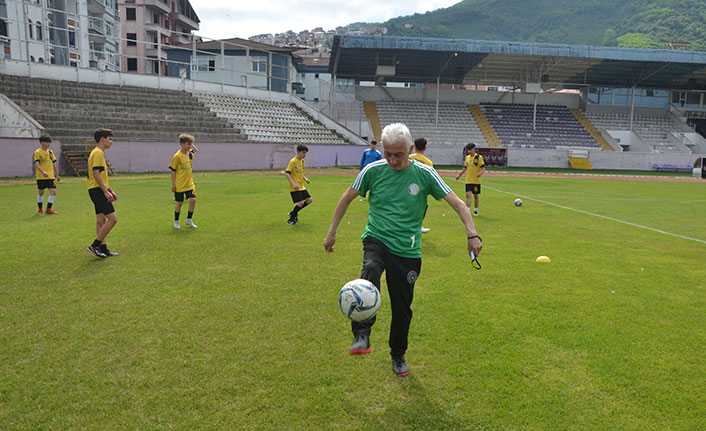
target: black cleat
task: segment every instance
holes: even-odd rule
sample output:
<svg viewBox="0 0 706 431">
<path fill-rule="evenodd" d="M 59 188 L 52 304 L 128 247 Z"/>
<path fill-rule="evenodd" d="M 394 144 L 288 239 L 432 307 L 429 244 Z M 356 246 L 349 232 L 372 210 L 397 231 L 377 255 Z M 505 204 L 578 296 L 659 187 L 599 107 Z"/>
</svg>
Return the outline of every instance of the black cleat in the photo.
<svg viewBox="0 0 706 431">
<path fill-rule="evenodd" d="M 408 367 L 405 360 L 404 356 L 392 356 L 392 364 L 393 372 L 399 377 L 403 377 L 408 375 L 409 373 Z"/>
<path fill-rule="evenodd" d="M 106 249 L 103 253 L 108 257 L 117 256 L 119 255 L 119 253 L 110 251 L 111 250 Z"/>
<path fill-rule="evenodd" d="M 369 354 L 371 351 L 369 340 L 369 336 L 364 334 L 359 334 L 361 335 L 356 335 L 349 351 L 349 355 L 358 355 Z"/>
<path fill-rule="evenodd" d="M 88 251 L 96 256 L 100 258 L 107 258 L 108 256 L 100 250 L 93 247 L 93 245 L 89 245 L 87 248 Z"/>
</svg>

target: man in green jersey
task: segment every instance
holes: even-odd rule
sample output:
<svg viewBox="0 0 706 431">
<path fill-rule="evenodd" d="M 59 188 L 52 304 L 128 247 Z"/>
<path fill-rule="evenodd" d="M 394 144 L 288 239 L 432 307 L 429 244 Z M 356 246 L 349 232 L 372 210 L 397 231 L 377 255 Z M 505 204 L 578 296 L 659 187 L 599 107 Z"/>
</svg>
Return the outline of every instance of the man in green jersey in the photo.
<svg viewBox="0 0 706 431">
<path fill-rule="evenodd" d="M 351 202 L 361 194 L 368 194 L 369 210 L 367 225 L 362 236 L 364 251 L 363 266 L 361 278 L 371 281 L 379 288 L 381 275 L 385 270 L 392 315 L 389 340 L 394 374 L 405 377 L 408 373 L 405 356 L 409 328 L 412 316 L 411 306 L 414 287 L 421 268 L 421 226 L 429 194 L 438 200 L 444 199 L 458 214 L 465 227 L 468 251 L 471 256 L 479 256 L 482 244 L 465 204 L 444 182 L 433 168 L 408 158 L 412 141 L 409 129 L 403 124 L 397 123 L 386 126 L 382 133 L 383 159 L 365 166 L 351 186 L 344 192 L 336 207 L 324 245 L 327 252 L 333 252 L 336 238 L 336 231 Z M 354 355 L 370 353 L 369 335 L 376 318 L 360 322 L 351 321 L 354 340 L 349 353 Z"/>
</svg>

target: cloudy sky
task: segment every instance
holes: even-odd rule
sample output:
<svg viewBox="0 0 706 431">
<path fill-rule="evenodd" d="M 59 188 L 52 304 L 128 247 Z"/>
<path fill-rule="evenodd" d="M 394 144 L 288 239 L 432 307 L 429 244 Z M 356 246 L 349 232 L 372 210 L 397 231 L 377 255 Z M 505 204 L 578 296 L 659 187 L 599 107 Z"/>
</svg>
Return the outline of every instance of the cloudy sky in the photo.
<svg viewBox="0 0 706 431">
<path fill-rule="evenodd" d="M 296 32 L 321 26 L 326 30 L 356 22 L 383 22 L 394 17 L 430 11 L 451 6 L 462 0 L 235 0 L 189 0 L 201 21 L 198 34 L 210 38 L 219 39 L 235 37 L 245 38 L 262 33 L 277 33 L 291 30 Z"/>
</svg>

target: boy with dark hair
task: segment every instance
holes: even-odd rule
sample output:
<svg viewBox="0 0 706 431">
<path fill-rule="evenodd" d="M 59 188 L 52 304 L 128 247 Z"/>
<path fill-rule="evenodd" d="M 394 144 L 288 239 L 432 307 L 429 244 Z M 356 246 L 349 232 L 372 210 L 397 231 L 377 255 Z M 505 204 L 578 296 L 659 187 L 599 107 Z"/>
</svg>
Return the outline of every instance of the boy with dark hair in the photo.
<svg viewBox="0 0 706 431">
<path fill-rule="evenodd" d="M 180 229 L 180 212 L 185 196 L 189 201 L 189 207 L 186 221 L 186 225 L 193 228 L 197 228 L 192 219 L 196 204 L 195 185 L 193 180 L 192 169 L 194 155 L 198 150 L 194 144 L 194 137 L 189 134 L 181 134 L 179 137 L 181 148 L 173 156 L 169 166 L 171 173 L 171 180 L 172 184 L 171 189 L 174 194 L 174 199 L 176 202 L 175 211 L 174 228 Z"/>
<path fill-rule="evenodd" d="M 424 137 L 420 137 L 415 139 L 414 144 L 410 150 L 414 149 L 415 151 L 414 153 L 410 154 L 409 158 L 425 164 L 433 168 L 433 162 L 428 158 L 424 154 L 426 150 L 427 145 L 427 141 Z"/>
<path fill-rule="evenodd" d="M 50 135 L 46 134 L 42 134 L 39 138 L 40 148 L 36 149 L 33 155 L 33 165 L 35 169 L 38 192 L 37 198 L 38 210 L 36 214 L 41 215 L 43 210 L 43 197 L 45 189 L 49 188 L 50 194 L 48 198 L 46 215 L 59 214 L 51 208 L 56 196 L 56 183 L 61 181 L 56 165 L 56 158 L 53 152 L 49 147 L 52 141 Z"/>
<path fill-rule="evenodd" d="M 364 151 L 360 163 L 360 168 L 361 170 L 368 164 L 378 160 L 382 159 L 382 154 L 376 149 L 377 141 L 373 140 L 370 144 L 370 148 Z"/>
<path fill-rule="evenodd" d="M 474 216 L 478 216 L 479 196 L 481 192 L 481 177 L 485 172 L 485 164 L 482 156 L 476 153 L 475 145 L 474 143 L 470 143 L 465 146 L 465 152 L 466 156 L 463 169 L 456 177 L 456 181 L 466 172 L 465 188 L 466 186 L 466 201 L 469 211 L 471 207 L 471 196 L 473 196 L 474 202 Z"/>
<path fill-rule="evenodd" d="M 308 185 L 310 181 L 304 174 L 304 159 L 308 152 L 308 148 L 304 145 L 297 145 L 297 155 L 291 159 L 284 173 L 289 182 L 289 188 L 291 197 L 295 205 L 292 211 L 288 213 L 289 218 L 286 224 L 294 225 L 298 225 L 298 213 L 305 207 L 312 203 L 312 199 L 309 193 L 303 184 L 304 180 Z"/>
<path fill-rule="evenodd" d="M 94 131 L 94 137 L 97 146 L 92 150 L 88 159 L 88 193 L 95 207 L 96 219 L 96 238 L 86 250 L 100 258 L 119 255 L 108 249 L 105 240 L 108 234 L 118 221 L 112 202 L 117 201 L 118 197 L 109 185 L 104 151 L 110 148 L 113 142 L 113 130 L 101 128 Z"/>
</svg>

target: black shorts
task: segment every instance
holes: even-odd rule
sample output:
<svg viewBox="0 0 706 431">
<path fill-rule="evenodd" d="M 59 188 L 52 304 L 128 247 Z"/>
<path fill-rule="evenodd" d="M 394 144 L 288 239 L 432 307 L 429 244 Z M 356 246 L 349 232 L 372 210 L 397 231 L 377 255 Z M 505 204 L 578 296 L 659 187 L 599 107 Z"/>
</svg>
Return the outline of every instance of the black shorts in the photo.
<svg viewBox="0 0 706 431">
<path fill-rule="evenodd" d="M 37 182 L 37 186 L 40 190 L 48 188 L 51 189 L 56 188 L 56 181 L 53 179 L 38 179 Z"/>
<path fill-rule="evenodd" d="M 104 193 L 100 187 L 92 188 L 88 190 L 91 199 L 94 205 L 96 214 L 103 214 L 107 215 L 115 212 L 112 202 L 108 201 Z"/>
<path fill-rule="evenodd" d="M 470 192 L 475 195 L 477 194 L 481 194 L 481 185 L 479 184 L 467 184 L 465 186 L 466 188 L 466 192 Z"/>
<path fill-rule="evenodd" d="M 291 197 L 293 202 L 296 203 L 303 201 L 311 197 L 308 191 L 309 190 L 296 190 L 298 191 L 294 191 L 290 192 Z"/>
<path fill-rule="evenodd" d="M 181 192 L 175 192 L 174 195 L 174 200 L 178 202 L 183 202 L 184 200 L 185 195 L 187 199 L 196 198 L 196 196 L 194 192 L 194 190 L 187 190 L 189 191 Z"/>
</svg>

